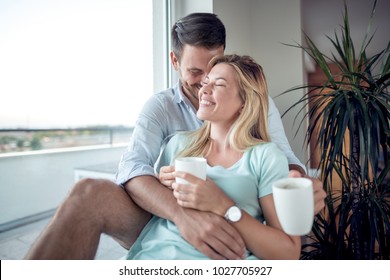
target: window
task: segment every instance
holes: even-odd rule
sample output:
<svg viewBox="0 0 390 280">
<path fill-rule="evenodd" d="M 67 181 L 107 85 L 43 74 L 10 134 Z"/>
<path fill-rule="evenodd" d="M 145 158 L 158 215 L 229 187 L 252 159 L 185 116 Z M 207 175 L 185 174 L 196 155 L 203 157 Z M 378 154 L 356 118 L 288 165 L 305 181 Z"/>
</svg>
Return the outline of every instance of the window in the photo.
<svg viewBox="0 0 390 280">
<path fill-rule="evenodd" d="M 133 126 L 139 112 L 146 100 L 153 92 L 153 12 L 152 1 L 106 0 L 15 0 L 0 2 L 0 90 L 1 94 L 0 111 L 0 129 L 70 128 L 104 126 Z"/>
<path fill-rule="evenodd" d="M 153 81 L 152 1 L 105 0 L 34 0 L 0 1 L 0 90 L 2 98 L 0 105 L 0 128 L 21 128 L 74 127 L 92 125 L 133 125 L 140 108 L 153 91 Z"/>
</svg>

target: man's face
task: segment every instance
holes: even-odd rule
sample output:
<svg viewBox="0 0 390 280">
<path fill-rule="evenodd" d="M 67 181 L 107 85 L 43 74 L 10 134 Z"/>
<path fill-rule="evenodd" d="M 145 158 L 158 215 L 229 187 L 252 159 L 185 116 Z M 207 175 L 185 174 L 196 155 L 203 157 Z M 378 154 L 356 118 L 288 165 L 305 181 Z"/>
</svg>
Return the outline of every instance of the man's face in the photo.
<svg viewBox="0 0 390 280">
<path fill-rule="evenodd" d="M 171 51 L 171 59 L 174 69 L 178 71 L 182 85 L 183 92 L 197 109 L 199 105 L 198 96 L 198 92 L 201 87 L 201 83 L 204 78 L 206 74 L 207 66 L 209 62 L 214 56 L 218 55 L 222 55 L 224 51 L 223 46 L 213 50 L 209 50 L 203 47 L 193 46 L 189 45 L 185 45 L 183 49 L 182 56 L 180 62 L 178 60 L 175 55 Z"/>
</svg>

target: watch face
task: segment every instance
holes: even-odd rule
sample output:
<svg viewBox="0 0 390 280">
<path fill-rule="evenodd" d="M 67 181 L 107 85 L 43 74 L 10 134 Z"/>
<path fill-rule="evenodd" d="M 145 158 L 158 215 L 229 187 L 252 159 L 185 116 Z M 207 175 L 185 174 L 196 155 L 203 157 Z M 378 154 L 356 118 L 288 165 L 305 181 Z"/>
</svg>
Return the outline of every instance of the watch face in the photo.
<svg viewBox="0 0 390 280">
<path fill-rule="evenodd" d="M 236 206 L 231 206 L 233 207 L 229 208 L 228 213 L 228 219 L 232 222 L 236 222 L 240 220 L 241 218 L 241 210 Z"/>
</svg>

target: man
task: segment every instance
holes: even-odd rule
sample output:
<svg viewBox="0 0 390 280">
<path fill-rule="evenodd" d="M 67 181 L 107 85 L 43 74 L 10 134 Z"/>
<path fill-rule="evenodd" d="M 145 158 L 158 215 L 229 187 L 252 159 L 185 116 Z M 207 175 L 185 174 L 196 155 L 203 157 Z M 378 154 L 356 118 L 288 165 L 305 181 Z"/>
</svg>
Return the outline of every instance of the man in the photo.
<svg viewBox="0 0 390 280">
<path fill-rule="evenodd" d="M 138 118 L 128 150 L 124 154 L 119 165 L 116 182 L 124 188 L 105 180 L 82 180 L 75 185 L 67 198 L 57 211 L 52 221 L 33 246 L 26 258 L 31 259 L 94 259 L 101 232 L 110 235 L 126 248 L 130 248 L 147 222 L 153 214 L 172 221 L 177 225 L 183 238 L 212 259 L 240 259 L 244 255 L 245 245 L 240 235 L 225 219 L 208 212 L 200 212 L 193 209 L 183 208 L 178 205 L 170 190 L 164 187 L 155 176 L 153 167 L 160 153 L 160 149 L 171 135 L 180 130 L 194 130 L 202 124 L 195 116 L 199 105 L 197 95 L 201 82 L 205 75 L 207 65 L 211 58 L 224 52 L 226 35 L 224 25 L 214 14 L 196 13 L 187 16 L 175 23 L 172 29 L 172 42 L 173 50 L 169 53 L 172 65 L 179 74 L 180 79 L 177 85 L 160 93 L 153 95 L 145 105 Z M 305 171 L 304 167 L 294 155 L 285 136 L 279 114 L 272 100 L 270 100 L 269 121 L 271 139 L 284 151 L 289 160 L 290 168 L 300 171 L 289 176 L 301 176 Z M 320 180 L 313 180 L 315 191 L 317 213 L 323 207 L 325 194 Z"/>
</svg>

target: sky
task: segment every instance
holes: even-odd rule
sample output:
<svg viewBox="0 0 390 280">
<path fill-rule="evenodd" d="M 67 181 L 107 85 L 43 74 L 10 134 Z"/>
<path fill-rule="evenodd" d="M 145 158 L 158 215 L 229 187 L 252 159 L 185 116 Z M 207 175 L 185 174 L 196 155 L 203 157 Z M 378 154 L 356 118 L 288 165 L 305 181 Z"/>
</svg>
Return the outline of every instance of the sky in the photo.
<svg viewBox="0 0 390 280">
<path fill-rule="evenodd" d="M 152 10 L 151 1 L 113 0 L 0 0 L 0 128 L 57 128 L 96 125 L 133 125 L 142 106 L 153 92 L 152 55 Z"/>
</svg>

